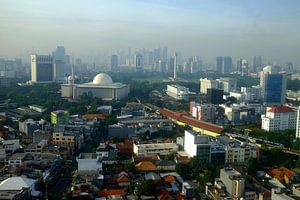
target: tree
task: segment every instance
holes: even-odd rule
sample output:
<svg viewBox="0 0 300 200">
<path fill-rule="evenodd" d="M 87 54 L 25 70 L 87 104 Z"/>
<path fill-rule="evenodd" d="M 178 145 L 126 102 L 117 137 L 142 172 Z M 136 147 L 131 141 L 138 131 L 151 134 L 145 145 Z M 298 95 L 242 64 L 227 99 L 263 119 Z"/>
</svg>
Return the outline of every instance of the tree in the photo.
<svg viewBox="0 0 300 200">
<path fill-rule="evenodd" d="M 106 124 L 108 125 L 112 125 L 118 123 L 117 117 L 114 115 L 110 115 L 105 118 L 106 120 Z"/>
<path fill-rule="evenodd" d="M 143 181 L 139 186 L 138 184 L 137 191 L 137 196 L 146 195 L 151 195 L 155 194 L 156 190 L 155 187 L 156 187 L 154 182 L 152 181 L 154 180 L 147 180 Z"/>
<path fill-rule="evenodd" d="M 247 160 L 247 165 L 248 173 L 252 175 L 254 175 L 256 171 L 257 171 L 261 170 L 262 166 L 261 166 L 260 162 L 258 162 L 256 158 L 252 158 L 252 157 Z"/>
<path fill-rule="evenodd" d="M 295 167 L 299 169 L 300 169 L 300 156 L 299 156 L 296 162 Z"/>
</svg>

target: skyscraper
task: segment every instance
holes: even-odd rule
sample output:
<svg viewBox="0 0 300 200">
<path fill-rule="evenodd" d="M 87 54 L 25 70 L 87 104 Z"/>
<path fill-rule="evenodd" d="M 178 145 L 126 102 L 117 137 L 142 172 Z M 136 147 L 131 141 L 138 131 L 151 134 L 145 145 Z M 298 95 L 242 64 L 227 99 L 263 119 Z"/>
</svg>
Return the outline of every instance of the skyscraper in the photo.
<svg viewBox="0 0 300 200">
<path fill-rule="evenodd" d="M 69 58 L 66 54 L 64 46 L 57 46 L 57 47 L 53 53 L 52 53 L 54 69 L 54 81 L 60 81 L 64 80 L 65 74 L 68 72 L 70 71 L 65 68 L 67 68 L 67 64 L 69 64 Z"/>
<path fill-rule="evenodd" d="M 247 60 L 242 58 L 240 58 L 237 62 L 237 72 L 243 76 L 248 75 L 249 65 Z"/>
<path fill-rule="evenodd" d="M 262 56 L 254 56 L 253 65 L 253 72 L 258 72 L 256 71 L 261 70 L 262 66 Z"/>
<path fill-rule="evenodd" d="M 112 72 L 116 72 L 120 70 L 119 69 L 118 56 L 116 55 L 111 55 L 110 66 L 111 64 L 111 70 Z"/>
<path fill-rule="evenodd" d="M 49 82 L 53 81 L 53 72 L 54 74 L 53 65 L 53 59 L 51 55 L 42 55 L 32 54 L 31 57 L 31 82 Z"/>
<path fill-rule="evenodd" d="M 263 101 L 267 104 L 281 104 L 285 102 L 286 88 L 286 74 L 284 73 L 278 73 L 276 69 L 272 66 L 267 66 L 265 67 L 264 67 L 260 74 L 260 85 L 262 92 Z"/>
<path fill-rule="evenodd" d="M 224 62 L 222 72 L 223 74 L 227 74 L 232 72 L 232 58 L 229 56 L 225 56 L 224 58 Z"/>
<path fill-rule="evenodd" d="M 137 72 L 143 72 L 144 70 L 144 66 L 143 57 L 142 55 L 138 53 L 138 54 L 135 55 L 135 67 Z"/>
<path fill-rule="evenodd" d="M 174 56 L 174 63 L 173 70 L 174 68 L 173 79 L 176 80 L 177 78 L 177 72 L 178 60 L 177 53 L 175 53 Z"/>
<path fill-rule="evenodd" d="M 217 58 L 216 56 L 216 67 L 217 73 L 222 73 L 223 65 L 223 57 L 222 56 L 218 56 Z"/>
<path fill-rule="evenodd" d="M 167 62 L 168 57 L 167 52 L 167 47 L 164 47 L 162 53 L 162 61 Z"/>
</svg>

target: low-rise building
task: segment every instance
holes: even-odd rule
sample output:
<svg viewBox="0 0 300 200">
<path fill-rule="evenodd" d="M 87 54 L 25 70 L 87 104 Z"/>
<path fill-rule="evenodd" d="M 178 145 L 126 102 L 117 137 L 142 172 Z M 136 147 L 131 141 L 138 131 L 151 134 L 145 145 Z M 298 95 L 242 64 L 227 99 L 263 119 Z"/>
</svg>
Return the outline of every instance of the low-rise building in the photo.
<svg viewBox="0 0 300 200">
<path fill-rule="evenodd" d="M 64 110 L 57 110 L 52 112 L 51 113 L 51 123 L 56 125 L 57 124 L 68 124 L 69 122 L 69 112 Z"/>
<path fill-rule="evenodd" d="M 239 172 L 232 168 L 228 167 L 227 167 L 220 170 L 220 179 L 226 188 L 227 192 L 235 198 L 239 198 L 244 197 L 245 191 L 245 181 L 244 179 Z"/>
<path fill-rule="evenodd" d="M 25 199 L 36 198 L 40 196 L 40 192 L 35 189 L 36 183 L 37 185 L 37 180 L 21 177 L 11 177 L 4 180 L 0 183 L 0 199 L 5 200 L 16 199 Z"/>
<path fill-rule="evenodd" d="M 213 122 L 212 123 L 215 121 L 216 105 L 210 104 L 201 104 L 193 102 L 191 102 L 190 105 L 190 109 L 192 116 L 198 120 L 209 122 Z"/>
<path fill-rule="evenodd" d="M 171 153 L 174 153 L 178 151 L 178 145 L 174 143 L 156 143 L 138 144 L 134 143 L 133 146 L 133 151 L 135 155 L 140 156 L 145 156 L 158 155 L 156 154 L 163 155 L 167 155 Z"/>
<path fill-rule="evenodd" d="M 34 131 L 38 129 L 38 125 L 37 124 L 33 119 L 28 119 L 24 121 L 22 122 L 23 121 L 19 121 L 19 131 L 25 133 L 27 135 L 32 135 Z"/>
<path fill-rule="evenodd" d="M 216 139 L 220 142 L 220 143 L 224 145 L 225 151 L 225 163 L 243 163 L 249 159 L 250 158 L 256 158 L 257 156 L 257 151 L 258 151 L 256 146 L 253 146 L 247 143 L 240 142 L 236 140 L 231 139 L 225 136 L 221 136 Z"/>
<path fill-rule="evenodd" d="M 78 174 L 83 175 L 92 175 L 97 176 L 102 170 L 102 164 L 101 159 L 97 154 L 93 153 L 80 153 L 76 160 L 78 164 Z"/>
<path fill-rule="evenodd" d="M 70 132 L 65 131 L 61 132 L 53 132 L 52 136 L 52 140 L 53 144 L 60 146 L 66 147 L 70 148 L 71 151 L 78 149 L 80 149 L 82 146 L 84 141 L 84 137 L 82 133 Z"/>
<path fill-rule="evenodd" d="M 255 109 L 245 105 L 238 104 L 234 104 L 229 106 L 223 105 L 222 106 L 224 109 L 224 113 L 228 120 L 229 121 L 234 125 L 239 124 L 249 123 L 253 121 L 255 118 Z"/>
<path fill-rule="evenodd" d="M 189 88 L 184 87 L 179 85 L 167 85 L 167 89 L 166 92 L 169 96 L 174 98 L 178 100 L 183 100 L 188 101 L 189 99 Z"/>
</svg>

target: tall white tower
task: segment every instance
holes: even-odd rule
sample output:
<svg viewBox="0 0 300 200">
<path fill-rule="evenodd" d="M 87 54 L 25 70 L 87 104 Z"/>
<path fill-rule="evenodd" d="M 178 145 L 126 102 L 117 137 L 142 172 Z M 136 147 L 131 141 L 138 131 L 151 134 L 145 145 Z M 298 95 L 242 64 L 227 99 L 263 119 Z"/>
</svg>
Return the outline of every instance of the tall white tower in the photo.
<svg viewBox="0 0 300 200">
<path fill-rule="evenodd" d="M 173 79 L 176 80 L 177 78 L 177 67 L 178 63 L 176 62 L 178 62 L 177 53 L 175 53 L 174 58 L 174 70 Z"/>
</svg>

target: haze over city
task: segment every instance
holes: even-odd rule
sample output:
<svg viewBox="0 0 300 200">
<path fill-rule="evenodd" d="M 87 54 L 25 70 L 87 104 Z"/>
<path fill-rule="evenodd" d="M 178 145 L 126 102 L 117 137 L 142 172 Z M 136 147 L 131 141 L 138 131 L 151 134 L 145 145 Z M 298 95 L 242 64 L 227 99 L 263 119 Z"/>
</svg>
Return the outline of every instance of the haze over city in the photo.
<svg viewBox="0 0 300 200">
<path fill-rule="evenodd" d="M 0 12 L 0 56 L 11 58 L 18 57 L 27 58 L 30 53 L 35 52 L 47 54 L 53 51 L 57 45 L 64 45 L 71 56 L 94 59 L 100 55 L 106 55 L 123 50 L 127 51 L 129 47 L 133 50 L 144 48 L 155 48 L 161 46 L 168 46 L 169 52 L 180 51 L 185 55 L 191 56 L 195 55 L 200 56 L 207 62 L 214 62 L 216 55 L 229 55 L 235 57 L 251 57 L 255 55 L 261 55 L 268 61 L 283 63 L 290 61 L 296 64 L 300 62 L 299 54 L 300 48 L 300 28 L 299 24 L 300 6 L 300 1 L 295 0 L 243 1 L 233 0 L 225 1 L 221 0 L 211 1 L 207 0 L 193 1 L 134 1 L 130 0 L 118 1 L 110 1 L 48 0 L 43 1 L 31 0 L 23 1 L 13 0 L 0 0 L 1 5 Z"/>
</svg>

